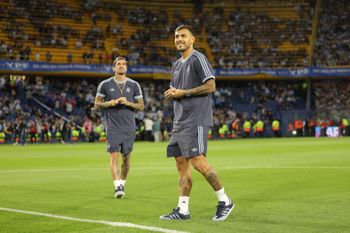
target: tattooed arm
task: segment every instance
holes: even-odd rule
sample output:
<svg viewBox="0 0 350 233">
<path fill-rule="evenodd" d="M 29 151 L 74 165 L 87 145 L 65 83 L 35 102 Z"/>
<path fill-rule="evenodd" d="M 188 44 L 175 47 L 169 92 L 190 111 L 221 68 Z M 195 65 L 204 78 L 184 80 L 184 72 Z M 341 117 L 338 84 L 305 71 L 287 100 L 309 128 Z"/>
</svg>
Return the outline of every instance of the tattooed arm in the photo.
<svg viewBox="0 0 350 233">
<path fill-rule="evenodd" d="M 216 88 L 215 80 L 214 79 L 210 79 L 200 86 L 190 89 L 186 90 L 171 88 L 166 91 L 165 91 L 164 95 L 169 99 L 173 99 L 187 97 L 193 96 L 204 95 L 209 94 L 215 92 Z"/>
</svg>

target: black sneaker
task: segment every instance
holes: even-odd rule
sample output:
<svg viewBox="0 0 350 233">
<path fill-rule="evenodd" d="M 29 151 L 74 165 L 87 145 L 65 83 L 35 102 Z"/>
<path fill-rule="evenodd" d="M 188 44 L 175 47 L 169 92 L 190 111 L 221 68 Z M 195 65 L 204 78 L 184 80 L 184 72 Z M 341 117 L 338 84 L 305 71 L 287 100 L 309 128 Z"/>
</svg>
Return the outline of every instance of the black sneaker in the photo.
<svg viewBox="0 0 350 233">
<path fill-rule="evenodd" d="M 190 216 L 189 212 L 188 214 L 182 214 L 179 212 L 180 208 L 178 207 L 174 209 L 173 209 L 172 213 L 170 213 L 166 215 L 161 215 L 160 218 L 162 220 L 185 220 L 190 219 Z"/>
<path fill-rule="evenodd" d="M 119 185 L 115 190 L 115 195 L 113 195 L 117 198 L 123 198 L 125 196 L 124 187 L 123 185 Z"/>
<path fill-rule="evenodd" d="M 234 205 L 231 199 L 228 200 L 230 201 L 228 205 L 225 205 L 225 202 L 221 201 L 218 202 L 217 210 L 215 216 L 211 219 L 214 221 L 224 221 L 229 215 L 234 208 Z"/>
</svg>

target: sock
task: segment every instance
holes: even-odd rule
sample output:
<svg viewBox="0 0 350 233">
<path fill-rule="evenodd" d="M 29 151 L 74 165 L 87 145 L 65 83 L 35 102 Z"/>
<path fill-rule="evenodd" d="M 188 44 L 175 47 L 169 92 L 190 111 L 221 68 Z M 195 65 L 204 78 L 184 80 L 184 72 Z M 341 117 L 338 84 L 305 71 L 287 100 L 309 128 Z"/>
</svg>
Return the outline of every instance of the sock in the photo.
<svg viewBox="0 0 350 233">
<path fill-rule="evenodd" d="M 121 178 L 120 183 L 120 184 L 124 186 L 125 187 L 126 180 L 122 180 Z"/>
<path fill-rule="evenodd" d="M 221 188 L 221 189 L 215 192 L 218 198 L 219 203 L 220 202 L 224 201 L 225 203 L 225 205 L 231 204 L 230 203 L 229 199 L 225 192 L 224 187 Z"/>
<path fill-rule="evenodd" d="M 189 207 L 188 209 L 189 203 L 189 196 L 179 196 L 178 208 L 179 207 L 180 207 L 180 211 L 178 211 L 182 214 L 188 214 L 189 212 Z"/>
<path fill-rule="evenodd" d="M 114 180 L 113 183 L 115 187 L 116 190 L 117 188 L 121 183 L 121 180 Z"/>
</svg>

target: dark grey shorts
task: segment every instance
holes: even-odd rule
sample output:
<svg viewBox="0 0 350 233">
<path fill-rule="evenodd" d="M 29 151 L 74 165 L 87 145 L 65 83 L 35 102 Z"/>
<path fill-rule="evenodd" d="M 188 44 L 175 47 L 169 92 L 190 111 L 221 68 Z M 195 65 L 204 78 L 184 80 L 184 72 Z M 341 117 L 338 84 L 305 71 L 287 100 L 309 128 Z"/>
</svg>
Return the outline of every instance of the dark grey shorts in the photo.
<svg viewBox="0 0 350 233">
<path fill-rule="evenodd" d="M 189 127 L 173 131 L 167 149 L 167 157 L 175 157 L 179 156 L 188 157 L 193 157 L 197 156 L 201 154 L 206 155 L 207 151 L 207 147 L 208 135 L 209 127 L 201 126 L 195 126 L 193 127 Z"/>
<path fill-rule="evenodd" d="M 107 151 L 111 153 L 114 152 L 119 152 L 123 155 L 127 155 L 128 154 L 132 151 L 134 142 L 136 137 L 135 133 L 133 132 L 107 132 Z"/>
</svg>

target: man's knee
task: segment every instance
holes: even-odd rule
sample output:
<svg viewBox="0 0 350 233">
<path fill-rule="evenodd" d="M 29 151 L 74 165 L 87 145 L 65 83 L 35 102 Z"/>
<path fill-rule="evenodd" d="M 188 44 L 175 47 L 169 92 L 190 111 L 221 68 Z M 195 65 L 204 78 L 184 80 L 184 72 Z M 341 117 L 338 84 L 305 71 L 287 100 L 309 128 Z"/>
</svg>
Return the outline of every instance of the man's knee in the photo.
<svg viewBox="0 0 350 233">
<path fill-rule="evenodd" d="M 110 155 L 110 160 L 113 161 L 117 161 L 119 157 L 119 152 L 111 152 Z"/>
<path fill-rule="evenodd" d="M 130 161 L 130 152 L 129 154 L 122 156 L 123 163 L 129 163 Z"/>
<path fill-rule="evenodd" d="M 176 164 L 178 171 L 184 171 L 188 169 L 189 165 L 189 161 L 188 159 L 181 156 L 179 156 L 175 158 L 176 160 Z"/>
<path fill-rule="evenodd" d="M 208 171 L 209 166 L 204 155 L 200 155 L 195 157 L 194 156 L 191 160 L 191 163 L 193 167 L 194 168 L 198 171 L 202 173 L 204 173 L 207 169 Z"/>
</svg>

